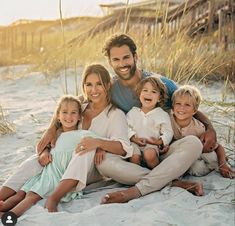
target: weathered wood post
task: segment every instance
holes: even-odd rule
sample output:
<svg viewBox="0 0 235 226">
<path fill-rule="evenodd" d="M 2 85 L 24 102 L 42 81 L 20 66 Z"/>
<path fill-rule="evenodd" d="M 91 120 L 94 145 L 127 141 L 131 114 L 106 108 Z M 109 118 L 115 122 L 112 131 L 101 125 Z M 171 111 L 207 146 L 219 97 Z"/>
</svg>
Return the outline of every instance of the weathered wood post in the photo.
<svg viewBox="0 0 235 226">
<path fill-rule="evenodd" d="M 208 3 L 208 33 L 210 33 L 212 31 L 214 19 L 213 16 L 214 18 L 215 4 L 215 0 L 210 0 Z"/>
</svg>

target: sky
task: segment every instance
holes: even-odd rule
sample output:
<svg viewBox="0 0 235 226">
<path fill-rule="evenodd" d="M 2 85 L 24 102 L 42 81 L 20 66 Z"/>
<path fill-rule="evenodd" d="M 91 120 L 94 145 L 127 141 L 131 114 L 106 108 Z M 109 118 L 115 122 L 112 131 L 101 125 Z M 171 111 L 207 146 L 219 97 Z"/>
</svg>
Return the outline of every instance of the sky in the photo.
<svg viewBox="0 0 235 226">
<path fill-rule="evenodd" d="M 57 19 L 59 18 L 59 0 L 0 0 L 0 25 L 6 26 L 17 20 L 22 19 L 40 19 L 44 20 Z M 120 2 L 126 3 L 128 0 L 61 0 L 62 4 L 62 13 L 64 18 L 80 16 L 86 16 L 84 15 L 93 16 L 91 15 L 98 16 L 103 14 L 99 6 L 100 3 L 106 4 Z M 130 3 L 139 1 L 137 0 L 129 0 L 129 4 Z"/>
</svg>

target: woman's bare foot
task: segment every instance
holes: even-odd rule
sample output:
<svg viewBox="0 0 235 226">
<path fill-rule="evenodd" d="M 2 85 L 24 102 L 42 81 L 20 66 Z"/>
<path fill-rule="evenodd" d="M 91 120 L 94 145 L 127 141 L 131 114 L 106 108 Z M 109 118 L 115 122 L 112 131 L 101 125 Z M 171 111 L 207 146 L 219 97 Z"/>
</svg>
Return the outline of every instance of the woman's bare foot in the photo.
<svg viewBox="0 0 235 226">
<path fill-rule="evenodd" d="M 197 196 L 202 196 L 204 194 L 203 185 L 203 184 L 199 182 L 185 181 L 175 180 L 172 182 L 172 186 L 180 187 L 185 189 L 192 193 L 193 194 Z"/>
<path fill-rule="evenodd" d="M 109 193 L 104 196 L 101 200 L 101 204 L 118 203 L 124 203 L 129 201 L 133 199 L 139 198 L 141 195 L 140 191 L 136 188 L 138 187 L 132 187 L 125 190 Z"/>
<path fill-rule="evenodd" d="M 58 212 L 57 205 L 58 207 L 58 201 L 54 200 L 52 197 L 48 197 L 44 206 L 47 210 L 48 208 L 48 212 Z"/>
</svg>

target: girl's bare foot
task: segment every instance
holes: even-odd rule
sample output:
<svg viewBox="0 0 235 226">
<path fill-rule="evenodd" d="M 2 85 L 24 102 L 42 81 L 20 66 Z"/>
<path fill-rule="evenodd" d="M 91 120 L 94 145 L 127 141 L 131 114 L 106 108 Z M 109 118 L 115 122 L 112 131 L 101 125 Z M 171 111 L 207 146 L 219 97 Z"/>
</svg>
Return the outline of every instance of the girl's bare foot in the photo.
<svg viewBox="0 0 235 226">
<path fill-rule="evenodd" d="M 132 187 L 125 190 L 109 193 L 104 196 L 101 200 L 101 204 L 118 203 L 124 203 L 129 201 L 133 199 L 139 198 L 142 195 L 136 187 Z"/>
<path fill-rule="evenodd" d="M 197 196 L 202 196 L 204 193 L 203 187 L 202 183 L 199 182 L 185 181 L 176 180 L 172 182 L 172 186 L 180 187 L 185 189 L 187 190 L 193 194 Z"/>
<path fill-rule="evenodd" d="M 47 198 L 49 199 L 47 199 L 45 204 L 45 208 L 48 209 L 48 212 L 58 212 L 57 205 L 58 207 L 58 201 L 57 201 L 50 197 Z"/>
</svg>

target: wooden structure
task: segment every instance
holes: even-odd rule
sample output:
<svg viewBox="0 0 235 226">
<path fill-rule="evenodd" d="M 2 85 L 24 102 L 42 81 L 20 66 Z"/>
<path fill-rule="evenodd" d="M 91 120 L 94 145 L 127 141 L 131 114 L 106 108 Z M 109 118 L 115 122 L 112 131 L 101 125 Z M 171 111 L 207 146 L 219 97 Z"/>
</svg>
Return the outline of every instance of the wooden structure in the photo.
<svg viewBox="0 0 235 226">
<path fill-rule="evenodd" d="M 215 30 L 219 30 L 221 41 L 225 33 L 224 26 L 229 25 L 229 32 L 233 33 L 232 37 L 235 37 L 235 5 L 234 0 L 188 0 L 184 1 L 180 0 L 171 0 L 167 1 L 159 0 L 150 0 L 139 3 L 124 5 L 101 5 L 104 7 L 112 8 L 108 15 L 104 17 L 93 27 L 85 34 L 78 37 L 77 39 L 83 40 L 83 38 L 91 37 L 101 32 L 108 31 L 113 34 L 116 30 L 126 32 L 134 30 L 139 30 L 144 34 L 149 35 L 153 33 L 161 35 L 172 36 L 180 31 L 183 31 L 191 37 L 200 34 L 204 34 Z M 235 40 L 229 40 L 234 43 Z"/>
</svg>

